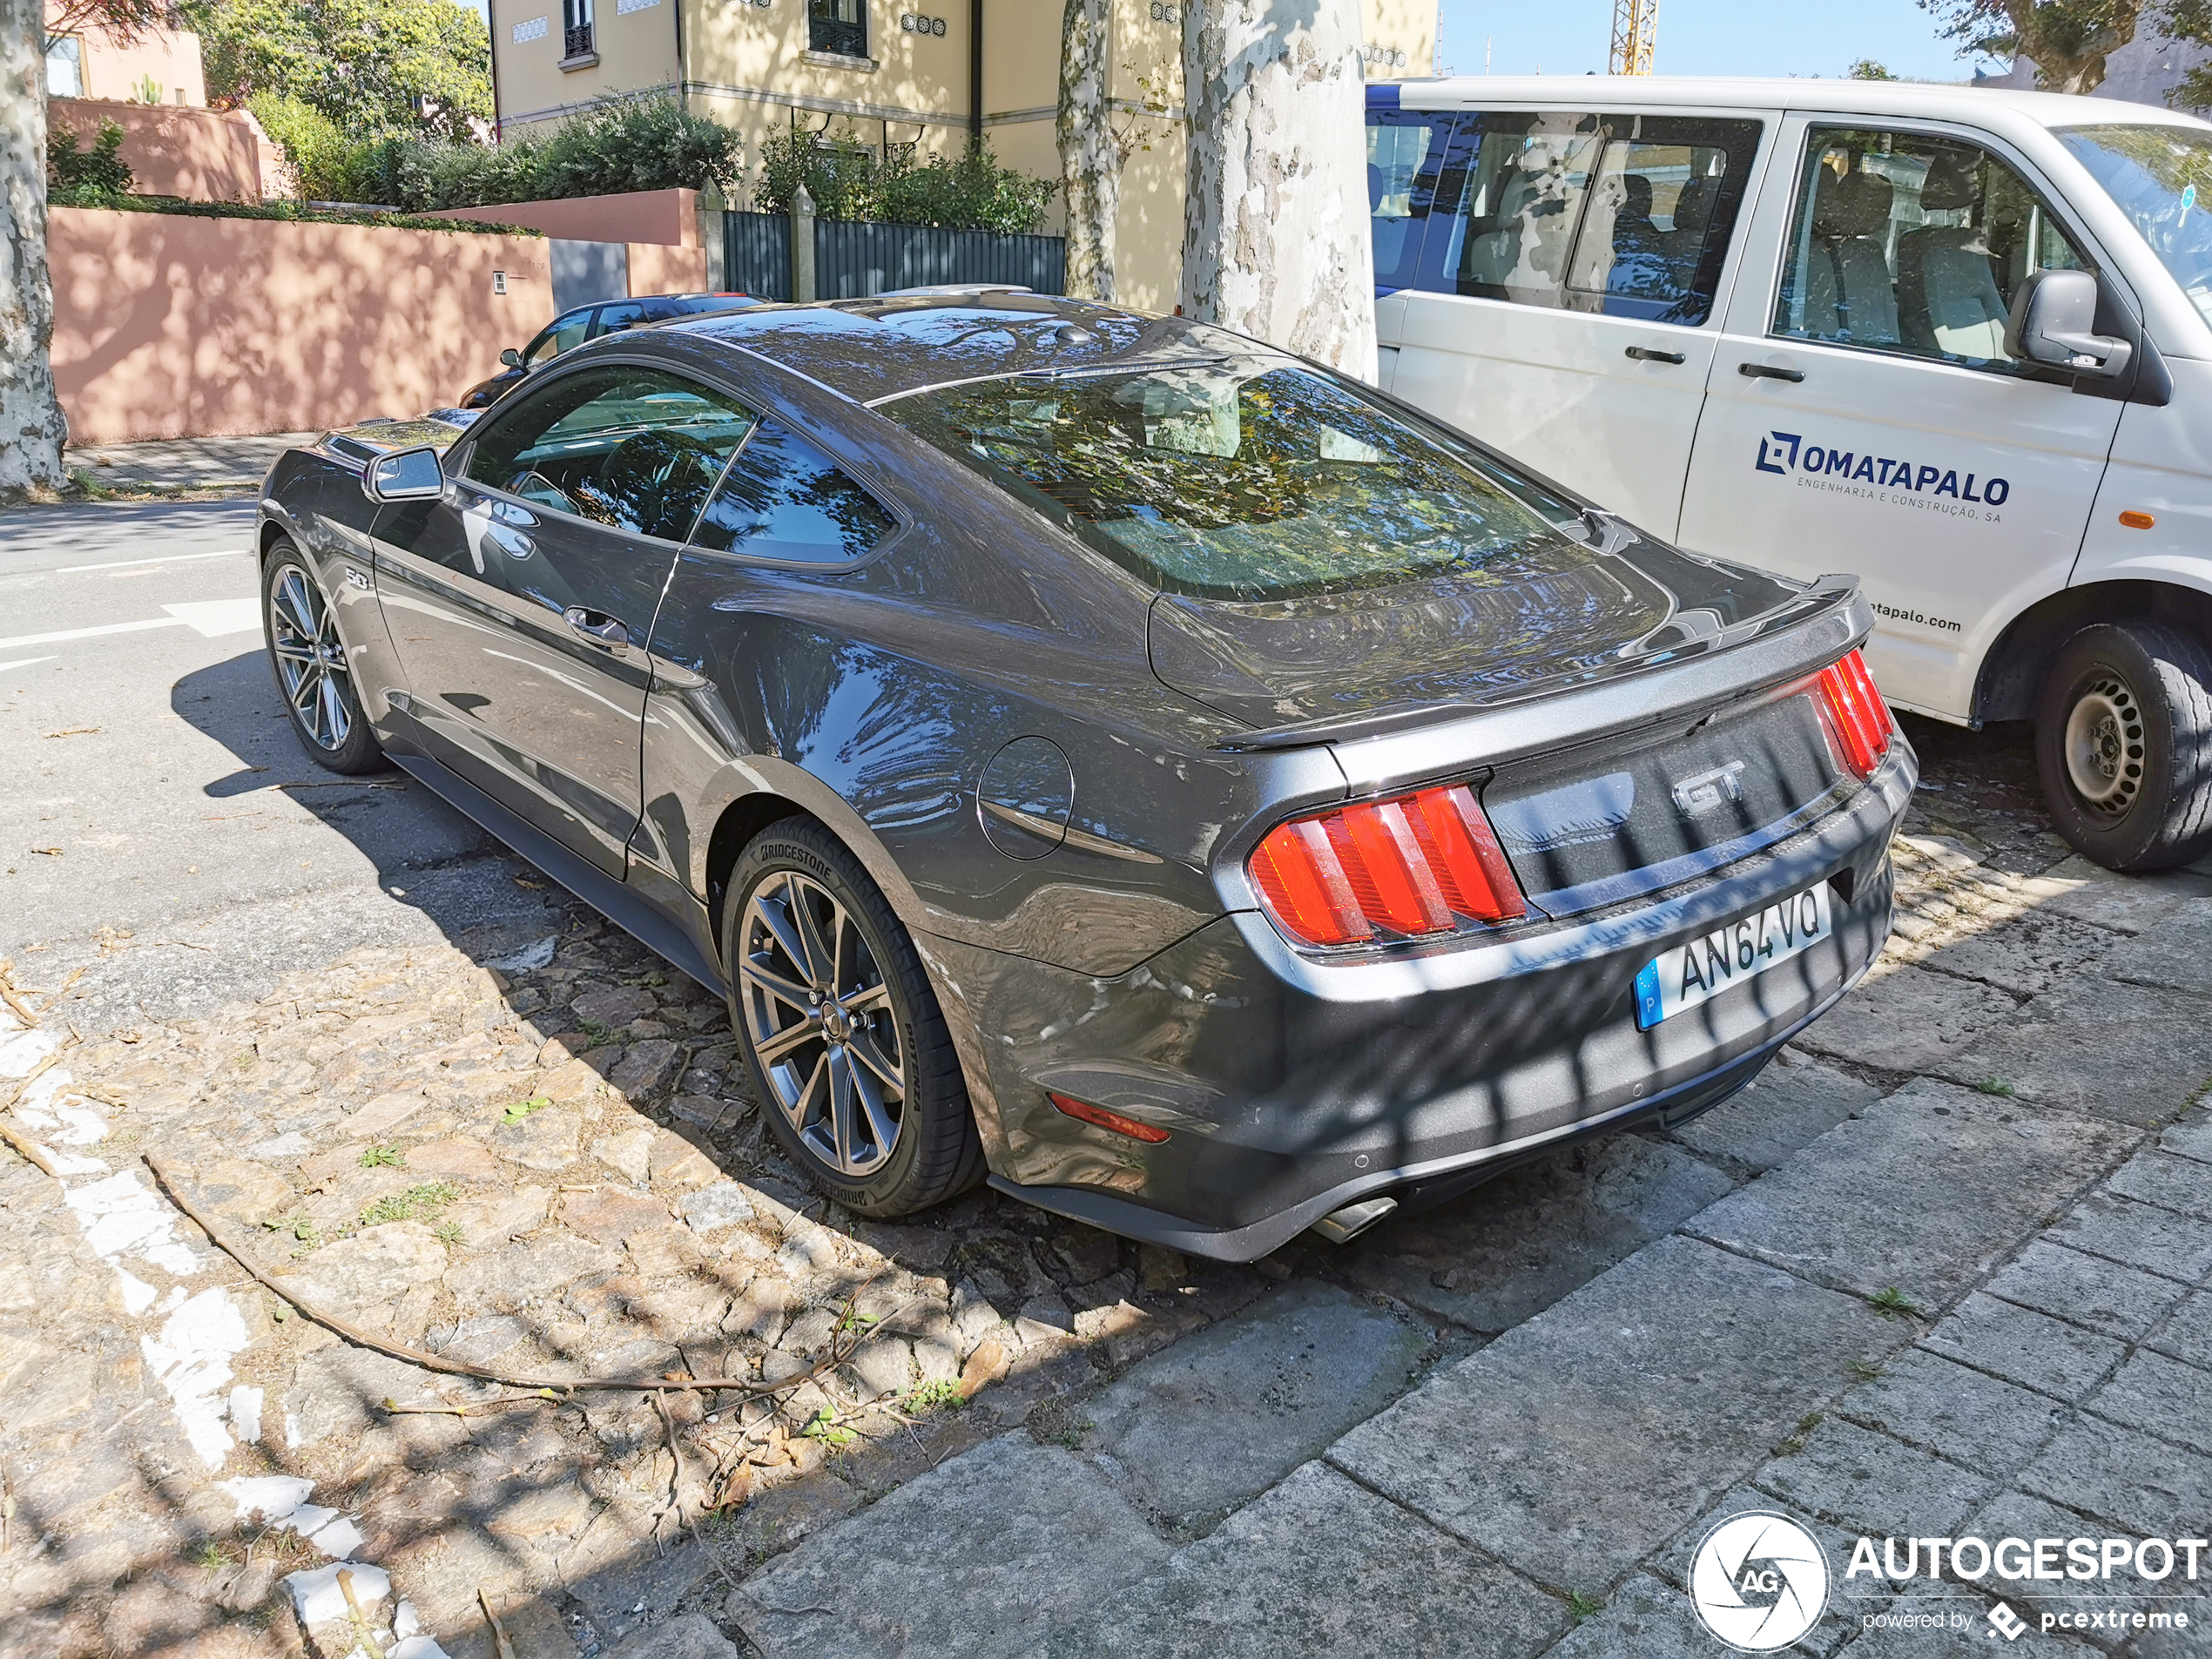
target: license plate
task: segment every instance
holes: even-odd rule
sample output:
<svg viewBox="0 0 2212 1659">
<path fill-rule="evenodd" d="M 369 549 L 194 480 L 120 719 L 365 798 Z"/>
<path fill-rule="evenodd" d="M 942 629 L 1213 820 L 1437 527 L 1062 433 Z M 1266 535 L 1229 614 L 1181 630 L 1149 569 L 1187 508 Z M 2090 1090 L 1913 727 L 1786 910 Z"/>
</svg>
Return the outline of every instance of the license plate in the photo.
<svg viewBox="0 0 2212 1659">
<path fill-rule="evenodd" d="M 1639 1028 L 1647 1029 L 1798 954 L 1833 933 L 1829 884 L 1824 882 L 1660 956 L 1642 968 L 1635 983 Z"/>
</svg>

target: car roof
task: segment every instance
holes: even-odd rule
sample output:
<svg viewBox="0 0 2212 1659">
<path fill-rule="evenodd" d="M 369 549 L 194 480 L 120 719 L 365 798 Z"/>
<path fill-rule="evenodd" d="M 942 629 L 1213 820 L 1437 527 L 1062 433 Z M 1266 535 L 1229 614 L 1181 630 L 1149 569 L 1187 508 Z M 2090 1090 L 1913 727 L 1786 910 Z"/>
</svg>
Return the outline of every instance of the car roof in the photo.
<svg viewBox="0 0 2212 1659">
<path fill-rule="evenodd" d="M 672 320 L 652 330 L 735 348 L 768 360 L 854 401 L 871 402 L 937 385 L 1034 372 L 1216 359 L 1230 354 L 1281 355 L 1258 341 L 1181 318 L 1153 316 L 1119 307 L 1035 293 L 974 289 L 792 305 L 777 304 Z"/>
<path fill-rule="evenodd" d="M 2212 131 L 2212 125 L 2175 110 L 2111 99 L 1980 85 L 1905 81 L 1685 77 L 1462 77 L 1369 87 L 1369 107 L 1441 109 L 1507 105 L 1608 109 L 1625 106 L 1768 109 L 1930 118 L 1985 119 L 1994 105 L 2046 127 L 2067 127 L 2119 123 L 2171 125 Z"/>
</svg>

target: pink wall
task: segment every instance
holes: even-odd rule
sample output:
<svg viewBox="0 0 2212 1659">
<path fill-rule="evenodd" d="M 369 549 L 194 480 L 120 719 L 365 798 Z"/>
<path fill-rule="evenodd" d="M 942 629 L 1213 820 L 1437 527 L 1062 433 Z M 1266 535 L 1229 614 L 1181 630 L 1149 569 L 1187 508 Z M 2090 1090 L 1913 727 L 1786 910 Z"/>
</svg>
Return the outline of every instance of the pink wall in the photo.
<svg viewBox="0 0 2212 1659">
<path fill-rule="evenodd" d="M 698 293 L 707 287 L 706 252 L 698 246 L 684 247 L 634 242 L 628 245 L 629 291 L 633 294 Z"/>
<path fill-rule="evenodd" d="M 541 239 L 55 207 L 50 213 L 48 251 L 56 298 L 52 367 L 76 443 L 320 428 L 380 415 L 412 415 L 445 404 L 496 368 L 499 347 L 525 340 L 552 314 L 549 249 Z M 507 293 L 494 294 L 494 271 L 505 272 Z"/>
<path fill-rule="evenodd" d="M 262 199 L 262 134 L 247 113 L 97 99 L 50 98 L 49 124 L 68 126 L 76 135 L 80 150 L 91 148 L 105 121 L 112 121 L 125 131 L 120 156 L 133 172 L 133 192 L 205 201 L 257 202 Z"/>
<path fill-rule="evenodd" d="M 49 34 L 75 34 L 78 38 L 85 98 L 118 100 L 137 98 L 137 84 L 149 75 L 162 88 L 158 102 L 169 105 L 206 105 L 201 44 L 194 32 L 160 26 L 150 27 L 133 41 L 123 42 L 98 23 L 57 30 L 57 9 L 48 6 L 44 16 Z"/>
<path fill-rule="evenodd" d="M 433 216 L 519 225 L 557 239 L 610 242 L 650 243 L 684 247 L 698 246 L 696 191 L 666 190 L 444 210 Z M 633 292 L 664 291 L 639 289 L 633 282 Z"/>
</svg>

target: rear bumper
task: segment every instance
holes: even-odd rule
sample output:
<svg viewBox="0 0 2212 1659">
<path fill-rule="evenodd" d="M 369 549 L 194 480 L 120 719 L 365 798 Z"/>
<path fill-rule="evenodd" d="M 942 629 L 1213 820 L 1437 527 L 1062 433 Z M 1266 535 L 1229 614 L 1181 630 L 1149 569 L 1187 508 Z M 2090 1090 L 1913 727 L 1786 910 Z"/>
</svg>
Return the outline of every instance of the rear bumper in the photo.
<svg viewBox="0 0 2212 1659">
<path fill-rule="evenodd" d="M 964 1049 L 988 1077 L 985 1130 L 995 1187 L 1051 1211 L 1198 1255 L 1234 1261 L 1259 1258 L 1345 1204 L 1463 1184 L 1547 1146 L 1659 1115 L 1680 1118 L 1723 1099 L 1861 977 L 1887 939 L 1892 897 L 1887 846 L 1917 777 L 1917 762 L 1900 737 L 1881 770 L 1846 806 L 1796 837 L 1684 889 L 1530 938 L 1404 962 L 1381 976 L 1291 978 L 1279 970 L 1279 941 L 1258 915 L 1225 916 L 1123 976 L 1102 980 L 935 939 L 927 941 L 948 1014 L 971 1031 Z M 1635 1025 L 1633 986 L 1637 969 L 1658 954 L 1823 880 L 1831 884 L 1836 924 L 1832 938 L 1648 1032 Z M 1169 1130 L 1170 1139 L 1150 1146 L 1061 1115 L 1045 1096 L 1062 1091 Z"/>
</svg>

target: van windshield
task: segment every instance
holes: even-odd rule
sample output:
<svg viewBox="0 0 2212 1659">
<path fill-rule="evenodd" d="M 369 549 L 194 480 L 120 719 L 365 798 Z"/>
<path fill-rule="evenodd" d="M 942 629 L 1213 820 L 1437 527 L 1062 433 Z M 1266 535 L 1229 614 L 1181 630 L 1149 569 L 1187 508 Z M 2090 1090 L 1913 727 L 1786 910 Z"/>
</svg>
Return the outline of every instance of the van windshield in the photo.
<svg viewBox="0 0 2212 1659">
<path fill-rule="evenodd" d="M 2113 124 L 2061 130 L 2056 134 L 2128 218 L 2208 321 L 2212 323 L 2212 132 L 2165 125 L 2129 125 Z"/>
<path fill-rule="evenodd" d="M 1572 545 L 1534 502 L 1570 521 L 1576 509 L 1527 487 L 1513 488 L 1478 460 L 1332 378 L 1261 361 L 1223 360 L 1171 368 L 991 381 L 928 390 L 881 404 L 880 411 L 1062 523 L 1152 584 L 1195 597 L 1252 599 L 1472 572 L 1497 558 Z"/>
</svg>

